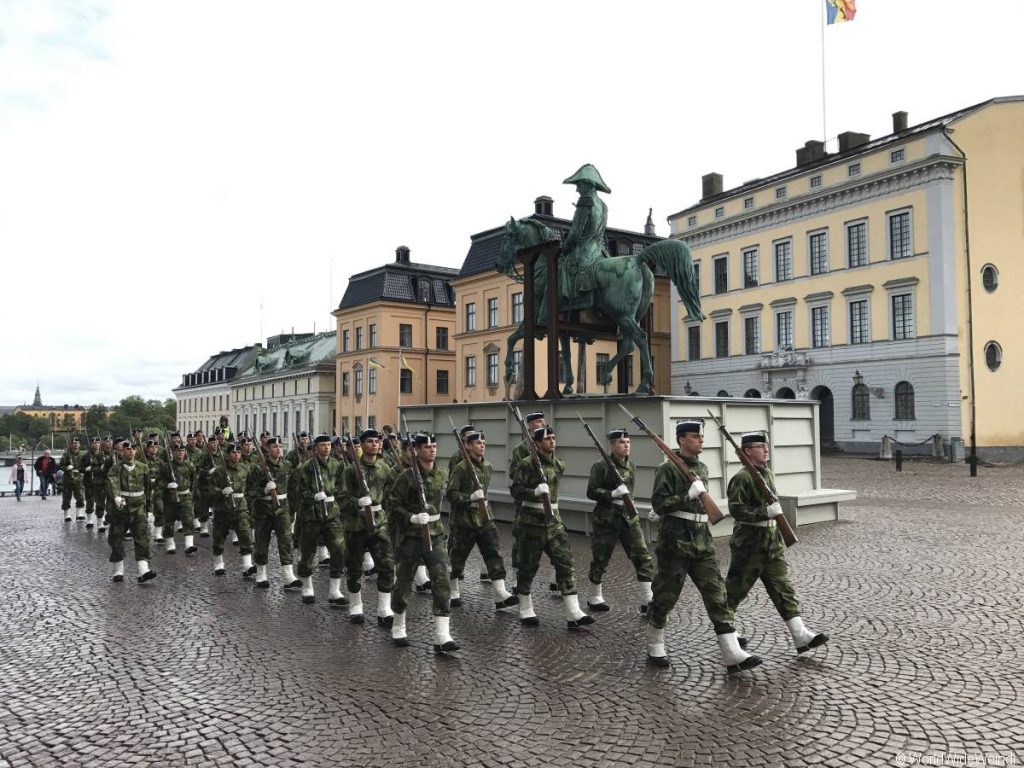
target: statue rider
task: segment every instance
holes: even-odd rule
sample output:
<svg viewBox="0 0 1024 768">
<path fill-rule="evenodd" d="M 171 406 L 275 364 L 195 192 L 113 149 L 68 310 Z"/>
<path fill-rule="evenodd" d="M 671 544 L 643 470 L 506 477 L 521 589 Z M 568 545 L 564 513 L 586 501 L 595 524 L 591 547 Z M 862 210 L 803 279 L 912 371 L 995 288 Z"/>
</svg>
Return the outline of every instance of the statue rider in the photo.
<svg viewBox="0 0 1024 768">
<path fill-rule="evenodd" d="M 607 206 L 597 195 L 598 190 L 610 195 L 610 190 L 595 167 L 590 164 L 586 164 L 562 183 L 576 185 L 579 198 L 570 228 L 564 239 L 559 264 L 559 293 L 570 301 L 574 309 L 590 307 L 593 299 L 589 295 L 594 288 L 592 271 L 588 268 L 599 258 L 604 258 L 608 256 L 604 246 L 604 238 L 607 221 Z"/>
</svg>

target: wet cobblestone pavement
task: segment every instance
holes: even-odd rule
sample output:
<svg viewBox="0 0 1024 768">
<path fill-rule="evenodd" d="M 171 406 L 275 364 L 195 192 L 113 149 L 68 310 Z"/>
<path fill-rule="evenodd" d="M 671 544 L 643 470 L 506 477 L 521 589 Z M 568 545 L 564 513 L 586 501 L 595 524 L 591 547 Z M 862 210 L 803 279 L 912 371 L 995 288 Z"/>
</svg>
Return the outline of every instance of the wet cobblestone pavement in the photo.
<svg viewBox="0 0 1024 768">
<path fill-rule="evenodd" d="M 64 523 L 57 500 L 0 498 L 0 695 L 0 766 L 508 766 L 859 766 L 927 764 L 1024 765 L 1024 657 L 1019 651 L 1024 613 L 1024 468 L 983 468 L 973 481 L 965 466 L 907 462 L 899 475 L 890 463 L 834 457 L 824 463 L 825 486 L 857 489 L 859 501 L 842 506 L 840 522 L 803 528 L 788 555 L 808 626 L 831 634 L 830 644 L 797 658 L 785 627 L 759 586 L 738 612 L 738 626 L 765 664 L 731 678 L 720 666 L 714 634 L 693 587 L 688 583 L 668 627 L 669 670 L 648 669 L 631 568 L 619 550 L 603 591 L 612 608 L 587 630 L 569 634 L 558 599 L 535 593 L 540 628 L 521 627 L 514 611 L 494 612 L 488 585 L 477 582 L 479 555 L 470 559 L 461 608 L 453 609 L 452 632 L 464 649 L 448 658 L 433 655 L 429 596 L 417 595 L 409 612 L 410 648 L 396 649 L 375 622 L 375 582 L 364 582 L 367 623 L 358 627 L 327 603 L 327 571 L 317 574 L 318 602 L 304 606 L 297 592 L 283 593 L 272 549 L 269 592 L 241 578 L 240 557 L 228 548 L 229 576 L 214 578 L 208 538 L 194 557 L 153 552 L 157 580 L 139 586 L 129 562 L 124 584 L 110 583 L 107 543 L 80 522 Z M 572 536 L 578 581 L 589 563 L 588 540 Z M 728 542 L 718 542 L 721 568 L 728 567 Z M 509 550 L 509 527 L 501 526 L 504 553 Z M 537 583 L 547 583 L 546 560 Z"/>
</svg>

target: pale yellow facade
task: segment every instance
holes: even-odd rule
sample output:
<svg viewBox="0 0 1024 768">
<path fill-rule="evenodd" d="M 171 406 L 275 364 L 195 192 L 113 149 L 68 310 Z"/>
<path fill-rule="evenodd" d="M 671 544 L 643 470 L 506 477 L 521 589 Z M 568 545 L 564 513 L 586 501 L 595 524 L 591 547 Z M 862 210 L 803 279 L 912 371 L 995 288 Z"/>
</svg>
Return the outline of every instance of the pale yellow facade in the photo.
<svg viewBox="0 0 1024 768">
<path fill-rule="evenodd" d="M 47 419 L 52 429 L 80 429 L 87 409 L 81 407 L 37 406 L 20 406 L 15 409 L 15 413 L 23 414 L 31 417 Z"/>
</svg>

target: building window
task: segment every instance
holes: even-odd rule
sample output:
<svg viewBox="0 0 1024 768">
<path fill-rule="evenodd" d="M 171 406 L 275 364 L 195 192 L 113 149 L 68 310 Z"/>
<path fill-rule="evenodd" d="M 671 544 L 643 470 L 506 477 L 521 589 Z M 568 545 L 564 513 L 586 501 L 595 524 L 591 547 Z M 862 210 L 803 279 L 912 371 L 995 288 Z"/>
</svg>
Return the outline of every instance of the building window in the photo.
<svg viewBox="0 0 1024 768">
<path fill-rule="evenodd" d="M 566 363 L 564 357 L 559 356 L 558 371 L 558 378 L 559 382 L 564 383 L 567 378 L 567 368 Z"/>
<path fill-rule="evenodd" d="M 524 318 L 523 309 L 523 292 L 512 293 L 512 323 L 517 324 L 522 323 Z"/>
<path fill-rule="evenodd" d="M 830 335 L 829 312 L 828 306 L 811 307 L 812 347 L 818 348 L 830 346 Z"/>
<path fill-rule="evenodd" d="M 272 435 L 277 435 L 277 416 L 278 416 L 277 412 L 271 413 L 271 427 L 270 431 Z"/>
<path fill-rule="evenodd" d="M 776 313 L 776 349 L 786 348 L 792 350 L 794 342 L 793 315 L 792 311 L 785 311 Z"/>
<path fill-rule="evenodd" d="M 520 348 L 520 350 L 513 351 L 512 360 L 512 374 L 515 379 L 520 379 L 523 374 L 523 352 Z"/>
<path fill-rule="evenodd" d="M 778 241 L 774 244 L 775 264 L 775 277 L 776 281 L 784 281 L 793 279 L 792 262 L 792 240 Z"/>
<path fill-rule="evenodd" d="M 847 260 L 848 268 L 865 266 L 868 262 L 867 247 L 867 224 L 865 220 L 846 224 L 846 238 Z"/>
<path fill-rule="evenodd" d="M 363 392 L 363 372 L 361 368 L 357 368 L 354 372 L 354 393 L 356 397 L 360 397 Z"/>
<path fill-rule="evenodd" d="M 810 274 L 814 275 L 826 273 L 828 268 L 827 231 L 821 231 L 808 234 L 808 246 L 810 257 Z"/>
<path fill-rule="evenodd" d="M 410 348 L 412 347 L 412 324 L 399 324 L 399 347 Z"/>
<path fill-rule="evenodd" d="M 467 356 L 465 359 L 465 385 L 468 387 L 474 387 L 476 384 L 476 361 L 475 356 Z"/>
<path fill-rule="evenodd" d="M 355 329 L 355 348 L 357 351 L 363 349 L 363 328 L 360 326 Z"/>
<path fill-rule="evenodd" d="M 909 257 L 913 254 L 912 244 L 911 217 L 909 209 L 901 212 L 889 214 L 888 218 L 890 259 L 897 259 Z"/>
<path fill-rule="evenodd" d="M 693 261 L 694 290 L 698 298 L 701 294 L 701 279 L 700 260 Z"/>
<path fill-rule="evenodd" d="M 864 344 L 870 342 L 870 330 L 868 312 L 868 302 L 865 298 L 864 300 L 851 301 L 849 305 L 850 325 L 850 344 Z"/>
<path fill-rule="evenodd" d="M 1001 366 L 1002 352 L 1001 347 L 996 341 L 991 341 L 986 344 L 984 349 L 986 364 L 989 369 L 994 372 Z"/>
<path fill-rule="evenodd" d="M 987 292 L 994 292 L 998 286 L 999 278 L 998 270 L 993 265 L 989 264 L 982 267 L 982 272 L 983 286 Z"/>
<path fill-rule="evenodd" d="M 487 385 L 490 387 L 494 387 L 498 385 L 499 377 L 499 372 L 498 353 L 489 353 L 487 356 Z"/>
<path fill-rule="evenodd" d="M 370 348 L 375 348 L 378 342 L 377 331 L 377 327 L 376 323 L 369 324 L 368 340 Z"/>
<path fill-rule="evenodd" d="M 721 358 L 725 358 L 729 356 L 729 321 L 721 321 L 715 323 L 715 345 L 716 357 Z"/>
<path fill-rule="evenodd" d="M 697 217 L 693 215 L 688 217 L 687 222 L 687 226 L 692 227 L 696 226 L 697 222 Z"/>
<path fill-rule="evenodd" d="M 915 405 L 914 388 L 909 382 L 901 381 L 896 384 L 895 391 L 895 420 L 915 420 Z"/>
<path fill-rule="evenodd" d="M 498 298 L 489 298 L 487 301 L 488 323 L 488 328 L 494 328 L 498 326 Z"/>
<path fill-rule="evenodd" d="M 905 150 L 902 148 L 894 150 L 890 151 L 890 163 L 893 164 L 899 163 L 904 161 L 905 157 Z"/>
<path fill-rule="evenodd" d="M 314 431 L 314 413 L 313 409 L 308 409 L 308 426 L 307 431 L 312 434 Z"/>
<path fill-rule="evenodd" d="M 377 369 L 371 366 L 368 370 L 368 394 L 376 394 L 377 390 Z"/>
<path fill-rule="evenodd" d="M 865 421 L 870 419 L 870 405 L 869 400 L 870 394 L 867 385 L 859 383 L 854 385 L 852 392 L 852 419 Z"/>
<path fill-rule="evenodd" d="M 596 382 L 600 384 L 603 380 L 608 363 L 610 359 L 610 355 L 606 353 L 598 353 L 596 356 Z"/>
<path fill-rule="evenodd" d="M 688 348 L 688 360 L 693 361 L 699 360 L 701 356 L 701 329 L 699 325 L 694 325 L 687 328 Z"/>
<path fill-rule="evenodd" d="M 759 251 L 757 247 L 747 249 L 742 252 L 744 276 L 744 288 L 755 287 L 759 285 L 760 268 L 759 267 Z"/>
<path fill-rule="evenodd" d="M 427 303 L 431 301 L 431 289 L 430 280 L 427 278 L 419 278 L 417 281 L 417 297 L 420 302 Z"/>
<path fill-rule="evenodd" d="M 858 163 L 853 163 L 848 166 L 848 177 L 855 177 L 861 175 L 861 165 L 858 161 Z"/>
<path fill-rule="evenodd" d="M 715 294 L 720 294 L 728 292 L 728 256 L 723 256 L 714 259 L 713 263 L 714 267 L 714 290 Z"/>
<path fill-rule="evenodd" d="M 715 208 L 714 213 L 714 219 L 720 219 L 724 217 L 724 206 L 720 206 Z"/>
<path fill-rule="evenodd" d="M 445 327 L 436 327 L 436 349 L 441 350 L 448 350 L 448 329 Z"/>
<path fill-rule="evenodd" d="M 449 374 L 448 370 L 443 370 L 439 369 L 436 374 L 436 393 L 446 395 L 449 393 Z"/>
<path fill-rule="evenodd" d="M 475 302 L 473 303 L 467 303 L 466 308 L 466 331 L 476 331 L 476 317 Z"/>
<path fill-rule="evenodd" d="M 401 394 L 411 394 L 413 390 L 413 376 L 412 371 L 406 368 L 402 368 L 400 371 L 400 390 Z"/>
<path fill-rule="evenodd" d="M 356 416 L 354 420 L 354 430 L 357 435 L 362 432 L 362 419 L 360 416 Z M 312 432 L 312 428 L 310 431 Z"/>
<path fill-rule="evenodd" d="M 372 414 L 367 416 L 367 429 L 376 429 L 376 416 Z"/>
<path fill-rule="evenodd" d="M 745 210 L 753 209 L 754 205 L 754 197 L 748 197 L 744 199 L 743 205 Z"/>
<path fill-rule="evenodd" d="M 784 185 L 775 189 L 775 198 L 778 200 L 785 199 L 787 196 L 787 189 Z"/>
<path fill-rule="evenodd" d="M 745 354 L 758 354 L 761 350 L 760 325 L 760 318 L 756 316 L 744 318 Z"/>
<path fill-rule="evenodd" d="M 350 373 L 345 371 L 342 375 L 342 397 L 349 397 L 350 387 Z"/>
<path fill-rule="evenodd" d="M 896 294 L 891 297 L 892 308 L 893 340 L 913 339 L 915 335 L 912 294 Z"/>
<path fill-rule="evenodd" d="M 288 426 L 289 428 L 289 413 L 285 411 L 282 415 L 283 424 L 282 431 L 282 435 L 286 437 L 289 433 Z"/>
<path fill-rule="evenodd" d="M 822 182 L 822 177 L 820 174 L 810 177 L 810 188 L 817 188 L 821 186 Z"/>
</svg>

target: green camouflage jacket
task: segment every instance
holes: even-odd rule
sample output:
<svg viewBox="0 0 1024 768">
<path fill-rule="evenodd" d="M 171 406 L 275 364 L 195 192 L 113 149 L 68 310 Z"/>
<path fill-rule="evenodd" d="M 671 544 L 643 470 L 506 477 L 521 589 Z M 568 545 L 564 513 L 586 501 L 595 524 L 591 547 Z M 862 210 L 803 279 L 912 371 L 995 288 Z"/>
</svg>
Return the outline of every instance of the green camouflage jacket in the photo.
<svg viewBox="0 0 1024 768">
<path fill-rule="evenodd" d="M 172 504 L 175 499 L 175 490 L 167 489 L 167 484 L 174 482 L 178 483 L 177 494 L 179 502 L 183 499 L 191 497 L 195 490 L 197 479 L 196 469 L 187 458 L 181 461 L 173 461 L 171 466 L 165 462 L 160 462 L 156 488 L 163 493 L 164 504 Z"/>
<path fill-rule="evenodd" d="M 470 496 L 477 488 L 469 467 L 461 460 L 456 465 L 450 476 L 446 496 L 452 508 L 451 523 L 452 528 L 465 528 L 478 529 L 480 526 L 478 503 L 469 501 Z M 493 467 L 485 458 L 478 462 L 474 460 L 473 467 L 484 491 L 486 501 L 492 475 Z"/>
<path fill-rule="evenodd" d="M 594 464 L 591 469 L 586 495 L 597 503 L 594 509 L 594 518 L 605 522 L 611 522 L 616 515 L 626 515 L 624 506 L 614 503 L 610 493 L 620 484 L 617 479 L 607 465 L 603 459 Z M 616 465 L 624 483 L 632 496 L 635 482 L 635 466 L 628 458 L 623 464 L 613 455 L 612 460 Z"/>
<path fill-rule="evenodd" d="M 778 529 L 744 524 L 762 522 L 770 519 L 767 513 L 768 502 L 764 497 L 759 486 L 744 466 L 729 481 L 727 492 L 730 513 L 736 521 L 730 543 L 732 549 L 757 550 L 767 550 L 774 556 L 784 556 L 786 548 Z M 770 468 L 764 467 L 759 472 L 771 490 L 776 491 L 774 476 Z"/>
<path fill-rule="evenodd" d="M 555 521 L 562 522 L 557 507 L 560 477 L 566 470 L 566 463 L 555 456 L 550 456 L 540 453 L 544 477 L 539 475 L 531 457 L 528 453 L 512 467 L 510 492 L 517 505 L 517 519 L 524 524 L 545 525 L 552 521 L 546 520 L 546 513 L 542 506 L 542 502 L 532 491 L 542 482 L 548 484 Z"/>
<path fill-rule="evenodd" d="M 144 463 L 137 460 L 131 465 L 120 462 L 108 473 L 107 488 L 111 497 L 121 497 L 125 499 L 127 510 L 136 511 L 145 509 L 147 513 L 150 509 L 151 492 L 149 467 Z"/>
<path fill-rule="evenodd" d="M 398 528 L 398 535 L 404 537 L 421 536 L 421 527 L 410 523 L 410 516 L 425 511 L 433 518 L 428 525 L 431 536 L 443 535 L 445 530 L 440 520 L 440 505 L 447 479 L 447 472 L 435 461 L 431 472 L 422 472 L 419 463 L 397 474 L 388 497 L 388 514 L 392 515 Z M 412 473 L 419 470 L 423 479 L 427 508 L 423 510 L 418 483 Z"/>
<path fill-rule="evenodd" d="M 268 514 L 277 512 L 273 507 L 273 499 L 265 490 L 268 480 L 262 466 L 257 462 L 247 476 L 246 492 L 249 498 L 250 508 L 256 514 Z M 276 460 L 268 457 L 266 461 L 267 470 L 271 479 L 275 482 L 279 505 L 277 509 L 288 508 L 291 500 L 290 489 L 294 472 L 292 465 L 284 458 Z"/>
<path fill-rule="evenodd" d="M 367 521 L 364 513 L 357 505 L 357 500 L 364 495 L 364 488 L 357 478 L 355 465 L 339 466 L 338 488 L 340 493 L 339 506 L 346 531 L 364 531 L 368 529 Z M 368 463 L 360 457 L 359 461 L 374 506 L 381 507 L 373 510 L 376 525 L 375 530 L 387 529 L 387 516 L 383 510 L 383 505 L 391 490 L 395 477 L 394 471 L 381 456 L 374 463 Z"/>
<path fill-rule="evenodd" d="M 300 514 L 309 519 L 319 519 L 324 503 L 314 502 L 314 496 L 319 489 L 314 470 L 314 461 L 319 469 L 324 491 L 328 498 L 334 497 L 334 501 L 326 502 L 326 512 L 324 519 L 336 518 L 339 514 L 337 495 L 339 491 L 337 480 L 340 461 L 330 456 L 326 459 L 313 458 L 302 464 L 296 473 L 294 483 L 300 504 L 298 508 Z"/>
<path fill-rule="evenodd" d="M 212 490 L 216 495 L 216 505 L 222 510 L 232 512 L 247 510 L 246 488 L 247 480 L 250 471 L 249 467 L 245 462 L 241 461 L 233 465 L 226 460 L 211 477 Z M 233 489 L 233 496 L 224 496 L 223 491 L 229 484 Z"/>
</svg>

